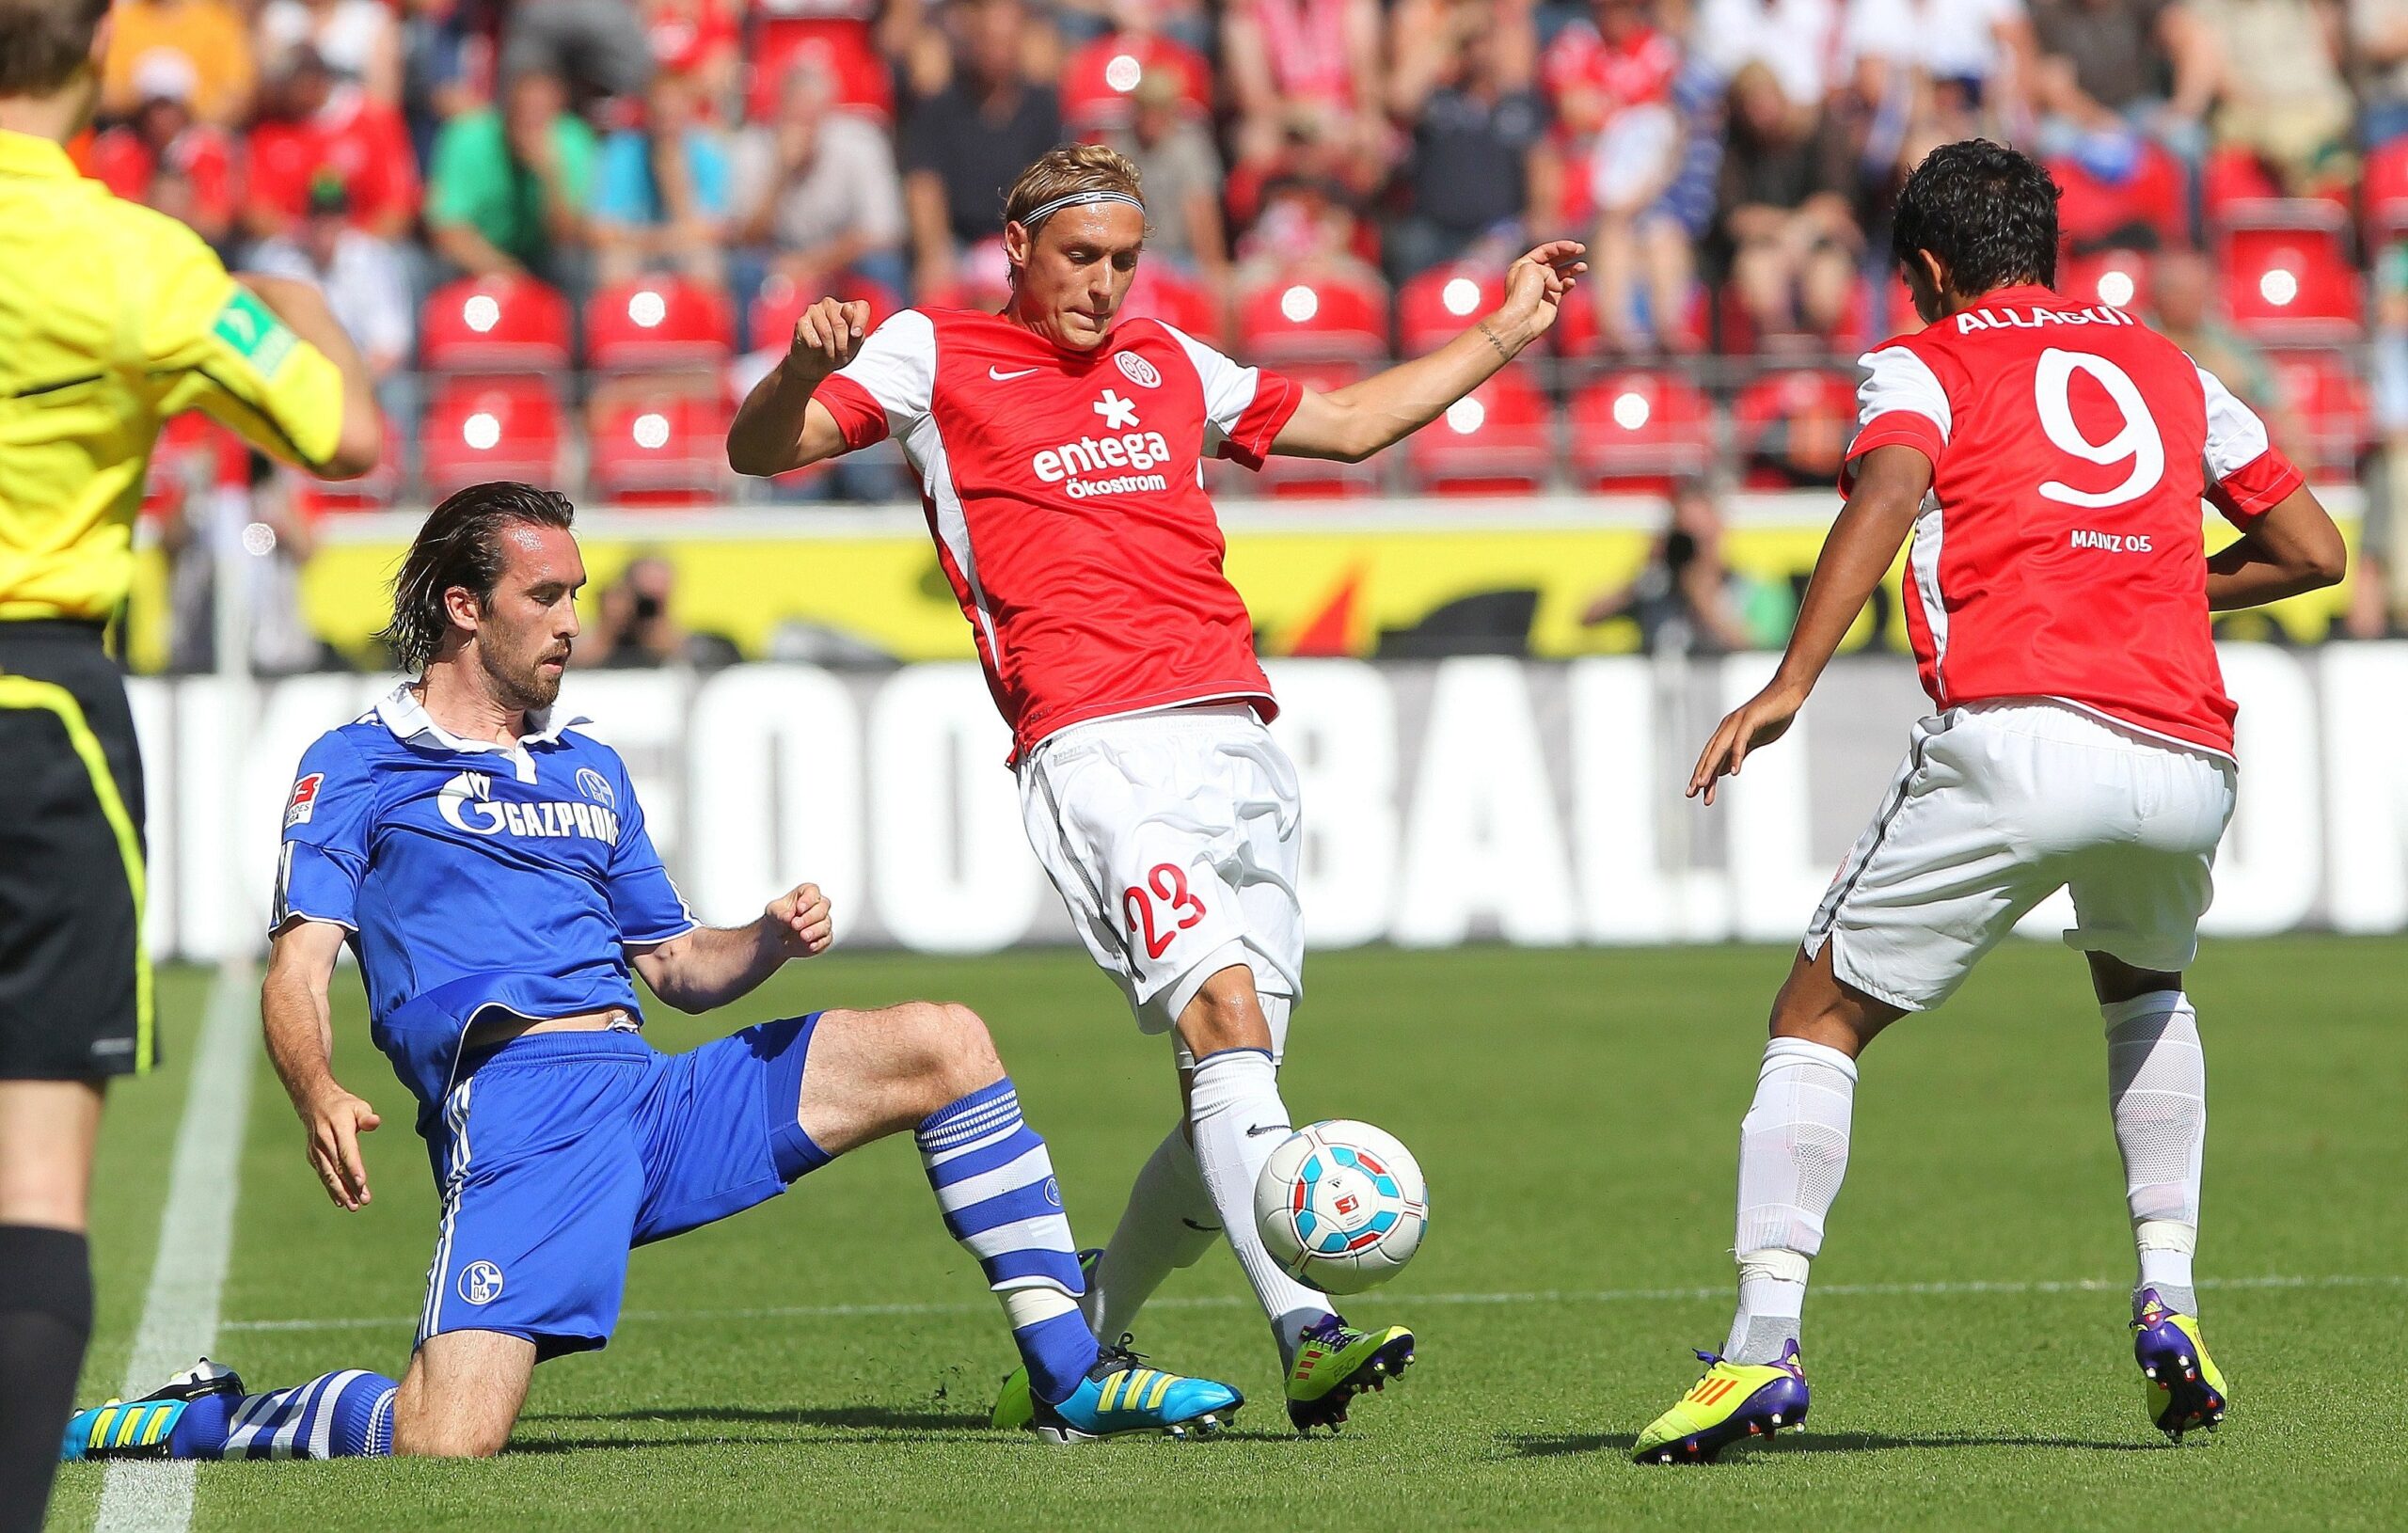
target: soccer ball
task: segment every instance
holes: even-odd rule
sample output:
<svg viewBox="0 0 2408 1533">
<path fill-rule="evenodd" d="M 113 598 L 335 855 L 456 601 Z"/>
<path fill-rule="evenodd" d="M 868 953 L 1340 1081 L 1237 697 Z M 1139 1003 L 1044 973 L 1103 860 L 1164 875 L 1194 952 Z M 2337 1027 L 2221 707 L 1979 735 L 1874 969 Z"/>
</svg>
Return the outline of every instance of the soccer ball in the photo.
<svg viewBox="0 0 2408 1533">
<path fill-rule="evenodd" d="M 1269 1253 L 1293 1278 L 1323 1292 L 1350 1295 L 1388 1280 L 1410 1260 L 1421 1241 L 1427 1220 L 1427 1187 L 1415 1158 L 1397 1139 L 1373 1126 L 1354 1120 L 1323 1120 L 1298 1130 L 1275 1147 L 1258 1178 L 1255 1200 L 1258 1227 Z"/>
</svg>

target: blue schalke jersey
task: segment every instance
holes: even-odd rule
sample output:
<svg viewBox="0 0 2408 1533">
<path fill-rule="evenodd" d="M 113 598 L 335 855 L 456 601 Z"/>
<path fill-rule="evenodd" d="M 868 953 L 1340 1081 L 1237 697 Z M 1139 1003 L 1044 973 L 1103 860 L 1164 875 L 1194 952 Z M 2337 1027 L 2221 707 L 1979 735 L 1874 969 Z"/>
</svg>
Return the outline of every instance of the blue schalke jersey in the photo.
<svg viewBox="0 0 2408 1533">
<path fill-rule="evenodd" d="M 374 1040 L 420 1101 L 422 1127 L 450 1089 L 463 1034 L 488 1013 L 542 1019 L 619 1006 L 640 1016 L 626 950 L 664 942 L 696 926 L 657 855 L 621 758 L 608 746 L 545 719 L 514 747 L 463 739 L 438 727 L 404 686 L 359 719 L 322 735 L 305 754 L 285 813 L 274 927 L 305 919 L 341 924 L 364 974 Z"/>
</svg>

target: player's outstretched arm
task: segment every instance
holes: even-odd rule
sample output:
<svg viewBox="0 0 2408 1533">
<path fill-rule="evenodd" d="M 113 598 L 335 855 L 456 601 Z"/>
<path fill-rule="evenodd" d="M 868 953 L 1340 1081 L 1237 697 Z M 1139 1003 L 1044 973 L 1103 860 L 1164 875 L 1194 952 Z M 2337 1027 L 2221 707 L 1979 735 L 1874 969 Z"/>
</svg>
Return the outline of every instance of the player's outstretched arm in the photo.
<svg viewBox="0 0 2408 1533">
<path fill-rule="evenodd" d="M 832 942 L 832 905 L 816 885 L 805 883 L 771 901 L 758 920 L 740 927 L 727 928 L 698 926 L 664 942 L 630 951 L 633 963 L 654 993 L 669 1005 L 690 1014 L 710 1010 L 747 995 L 787 961 L 823 953 Z"/>
<path fill-rule="evenodd" d="M 1357 463 L 1420 429 L 1497 372 L 1550 328 L 1577 277 L 1587 270 L 1584 245 L 1558 240 L 1538 246 L 1514 261 L 1507 273 L 1505 296 L 1499 307 L 1440 349 L 1326 394 L 1306 388 L 1302 403 L 1272 442 L 1274 453 Z"/>
<path fill-rule="evenodd" d="M 840 455 L 847 446 L 833 416 L 812 397 L 825 380 L 851 360 L 869 325 L 868 305 L 823 298 L 806 309 L 798 321 L 786 356 L 751 390 L 731 426 L 727 441 L 728 463 L 737 473 L 770 477 Z"/>
<path fill-rule="evenodd" d="M 261 993 L 262 1029 L 266 1050 L 306 1130 L 308 1160 L 334 1204 L 354 1212 L 372 1200 L 357 1136 L 379 1127 L 380 1117 L 369 1103 L 341 1087 L 331 1072 L 332 1035 L 327 987 L 345 936 L 344 927 L 330 922 L 298 920 L 289 923 L 275 937 Z"/>
<path fill-rule="evenodd" d="M 1719 778 L 1737 775 L 1749 751 L 1778 740 L 1786 732 L 1847 631 L 1896 557 L 1932 484 L 1933 464 L 1920 450 L 1903 444 L 1875 448 L 1858 460 L 1854 486 L 1819 555 L 1794 630 L 1773 679 L 1757 695 L 1723 719 L 1701 754 L 1687 791 L 1712 805 Z"/>
<path fill-rule="evenodd" d="M 2248 526 L 2239 539 L 2209 557 L 2207 593 L 2211 611 L 2251 608 L 2339 583 L 2346 572 L 2346 551 L 2340 533 L 2311 490 L 2302 485 Z"/>
</svg>

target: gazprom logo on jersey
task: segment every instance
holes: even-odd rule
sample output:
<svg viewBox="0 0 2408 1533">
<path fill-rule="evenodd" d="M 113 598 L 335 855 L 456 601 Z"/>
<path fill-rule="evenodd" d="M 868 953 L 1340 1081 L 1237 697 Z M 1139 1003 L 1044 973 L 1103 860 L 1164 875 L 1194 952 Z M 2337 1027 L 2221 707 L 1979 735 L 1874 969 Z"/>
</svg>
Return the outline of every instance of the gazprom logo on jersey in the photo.
<svg viewBox="0 0 2408 1533">
<path fill-rule="evenodd" d="M 493 778 L 482 772 L 462 771 L 447 781 L 437 794 L 437 809 L 444 820 L 458 830 L 478 835 L 508 834 L 523 838 L 578 837 L 616 844 L 620 833 L 619 820 L 613 810 L 595 803 L 556 800 L 529 802 L 492 798 Z"/>
<path fill-rule="evenodd" d="M 1143 472 L 1171 461 L 1171 450 L 1160 432 L 1132 432 L 1117 435 L 1082 438 L 1037 453 L 1032 462 L 1033 471 L 1046 484 L 1063 483 L 1069 498 L 1079 498 L 1106 494 L 1167 490 L 1169 484 L 1165 474 Z M 1111 470 L 1136 470 L 1108 478 L 1091 478 Z"/>
</svg>

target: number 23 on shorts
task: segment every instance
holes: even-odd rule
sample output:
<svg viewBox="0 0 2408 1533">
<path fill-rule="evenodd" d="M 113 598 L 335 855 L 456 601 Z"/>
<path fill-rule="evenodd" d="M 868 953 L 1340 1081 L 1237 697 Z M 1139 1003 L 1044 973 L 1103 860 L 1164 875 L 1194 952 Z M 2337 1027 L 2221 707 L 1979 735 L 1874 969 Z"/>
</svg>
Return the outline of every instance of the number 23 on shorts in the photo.
<svg viewBox="0 0 2408 1533">
<path fill-rule="evenodd" d="M 1207 914 L 1203 902 L 1190 890 L 1184 871 L 1176 864 L 1164 863 L 1154 866 L 1147 875 L 1146 885 L 1125 889 L 1121 901 L 1128 934 L 1142 940 L 1149 959 L 1160 959 L 1180 932 L 1195 927 Z M 1158 924 L 1157 909 L 1168 925 Z"/>
</svg>

